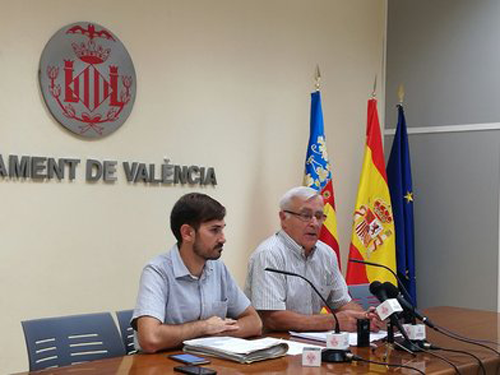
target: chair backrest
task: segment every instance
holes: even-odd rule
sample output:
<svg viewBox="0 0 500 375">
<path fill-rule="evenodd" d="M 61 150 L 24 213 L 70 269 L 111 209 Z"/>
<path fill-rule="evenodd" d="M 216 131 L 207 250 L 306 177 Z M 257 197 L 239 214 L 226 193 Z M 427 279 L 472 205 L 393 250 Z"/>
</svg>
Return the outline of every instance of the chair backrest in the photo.
<svg viewBox="0 0 500 375">
<path fill-rule="evenodd" d="M 29 357 L 30 371 L 40 370 L 46 368 L 63 366 L 100 359 L 125 355 L 125 350 L 115 323 L 110 313 L 89 314 L 31 320 L 22 322 Z"/>
<path fill-rule="evenodd" d="M 355 302 L 362 306 L 365 310 L 372 306 L 376 306 L 380 303 L 377 298 L 370 293 L 369 288 L 369 284 L 359 284 L 357 285 L 352 285 L 348 286 L 348 290 L 354 302 Z"/>
<path fill-rule="evenodd" d="M 133 314 L 133 310 L 123 310 L 116 312 L 123 344 L 125 348 L 126 354 L 135 354 L 136 352 L 134 344 L 134 333 L 133 329 L 130 324 L 131 319 Z"/>
</svg>

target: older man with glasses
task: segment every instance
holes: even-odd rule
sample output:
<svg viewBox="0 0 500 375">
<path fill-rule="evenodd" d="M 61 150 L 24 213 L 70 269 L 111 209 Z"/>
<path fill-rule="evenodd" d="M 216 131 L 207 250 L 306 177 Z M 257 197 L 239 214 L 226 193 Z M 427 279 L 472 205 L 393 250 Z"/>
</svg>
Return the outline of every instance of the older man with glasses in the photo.
<svg viewBox="0 0 500 375">
<path fill-rule="evenodd" d="M 332 248 L 319 240 L 321 227 L 326 217 L 323 212 L 324 205 L 322 197 L 316 190 L 306 187 L 295 187 L 285 193 L 280 202 L 280 214 L 281 230 L 260 244 L 250 258 L 246 281 L 245 292 L 260 315 L 267 330 L 284 331 L 290 330 L 301 331 L 322 331 L 334 329 L 335 322 L 332 314 L 320 314 L 323 307 L 321 299 L 307 283 L 302 279 L 264 271 L 265 267 L 300 274 L 312 282 L 336 313 L 340 323 L 340 328 L 345 331 L 356 331 L 356 319 L 370 318 L 372 330 L 377 331 L 383 324 L 371 310 L 366 312 L 350 298 L 345 281 L 338 267 L 336 255 Z"/>
</svg>

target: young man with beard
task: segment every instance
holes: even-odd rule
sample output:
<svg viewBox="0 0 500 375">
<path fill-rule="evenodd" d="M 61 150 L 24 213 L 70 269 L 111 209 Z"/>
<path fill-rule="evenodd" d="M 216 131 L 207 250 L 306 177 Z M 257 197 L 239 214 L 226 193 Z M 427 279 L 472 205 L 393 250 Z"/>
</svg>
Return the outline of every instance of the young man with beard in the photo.
<svg viewBox="0 0 500 375">
<path fill-rule="evenodd" d="M 320 229 L 325 219 L 323 210 L 324 206 L 322 197 L 316 190 L 303 186 L 290 189 L 281 199 L 279 215 L 281 226 L 281 230 L 260 244 L 250 258 L 246 283 L 245 292 L 260 315 L 266 328 L 270 330 L 321 331 L 332 330 L 336 322 L 331 314 L 320 314 L 323 304 L 320 298 L 309 285 L 302 279 L 264 271 L 267 267 L 299 274 L 307 278 L 313 283 L 337 314 L 342 331 L 356 331 L 356 319 L 367 318 L 371 319 L 371 329 L 377 331 L 383 324 L 372 310 L 366 312 L 350 298 L 346 283 L 338 267 L 336 255 L 332 248 L 319 240 Z"/>
<path fill-rule="evenodd" d="M 136 331 L 136 342 L 141 350 L 150 353 L 180 346 L 184 340 L 202 336 L 221 335 L 244 337 L 260 335 L 262 326 L 261 320 L 249 300 L 239 288 L 224 264 L 219 259 L 225 242 L 224 229 L 225 208 L 218 202 L 205 194 L 192 193 L 182 196 L 173 207 L 170 218 L 172 231 L 178 242 L 167 253 L 158 256 L 145 266 L 142 273 L 136 307 L 131 322 Z"/>
</svg>

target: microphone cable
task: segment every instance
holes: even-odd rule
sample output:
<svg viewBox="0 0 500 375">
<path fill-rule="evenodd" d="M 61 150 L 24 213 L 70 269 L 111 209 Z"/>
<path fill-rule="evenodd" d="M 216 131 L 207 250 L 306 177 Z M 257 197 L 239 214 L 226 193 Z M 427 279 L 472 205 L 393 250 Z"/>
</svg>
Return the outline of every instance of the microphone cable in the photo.
<svg viewBox="0 0 500 375">
<path fill-rule="evenodd" d="M 448 329 L 442 327 L 431 322 L 427 317 L 420 313 L 416 314 L 417 312 L 415 308 L 410 304 L 409 308 L 413 309 L 413 313 L 429 327 L 433 329 L 437 332 L 454 339 L 468 343 L 474 345 L 480 346 L 494 352 L 500 356 L 500 352 L 499 351 L 484 344 L 481 341 L 497 345 L 498 347 L 498 343 L 492 341 L 486 340 L 477 340 L 465 337 L 458 334 Z M 386 292 L 391 295 L 397 293 L 397 289 L 392 283 L 386 282 L 383 285 Z M 399 297 L 397 295 L 396 298 L 400 301 Z M 404 300 L 401 302 L 405 302 Z"/>
<path fill-rule="evenodd" d="M 444 327 L 437 324 L 433 324 L 437 327 L 443 331 L 444 331 L 459 338 L 460 338 L 473 341 L 475 342 L 492 344 L 498 346 L 500 346 L 500 343 L 491 340 L 472 338 L 466 337 L 462 335 L 456 333 Z"/>
<path fill-rule="evenodd" d="M 450 331 L 449 333 L 445 331 L 449 331 L 447 330 L 442 330 L 438 327 L 434 327 L 434 330 L 444 335 L 457 340 L 482 347 L 494 352 L 495 353 L 500 356 L 500 352 L 486 345 L 467 338 L 464 338 Z"/>
<path fill-rule="evenodd" d="M 437 354 L 434 353 L 429 350 L 423 349 L 421 349 L 422 351 L 423 352 L 430 355 L 435 357 L 447 363 L 455 369 L 456 373 L 460 375 L 462 374 L 456 365 L 452 362 L 446 358 Z"/>
<path fill-rule="evenodd" d="M 353 354 L 351 360 L 361 362 L 369 363 L 390 367 L 404 368 L 409 369 L 415 371 L 421 374 L 425 375 L 425 372 L 424 372 L 419 369 L 418 368 L 406 365 L 397 364 L 386 362 L 376 361 L 365 359 L 361 357 Z"/>
<path fill-rule="evenodd" d="M 439 347 L 431 344 L 430 346 L 429 344 L 429 349 L 434 350 L 447 351 L 449 352 L 463 354 L 468 355 L 476 359 L 484 375 L 486 375 L 486 369 L 484 365 L 484 364 L 480 358 L 472 353 L 466 351 L 448 348 Z"/>
</svg>

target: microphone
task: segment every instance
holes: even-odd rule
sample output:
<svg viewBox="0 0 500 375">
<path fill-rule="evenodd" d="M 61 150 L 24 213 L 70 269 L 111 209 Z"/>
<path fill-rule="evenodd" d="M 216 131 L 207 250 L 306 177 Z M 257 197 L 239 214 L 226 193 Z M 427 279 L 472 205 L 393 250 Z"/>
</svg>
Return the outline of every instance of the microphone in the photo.
<svg viewBox="0 0 500 375">
<path fill-rule="evenodd" d="M 313 289 L 320 298 L 325 305 L 327 307 L 328 307 L 334 317 L 335 321 L 335 326 L 334 330 L 336 334 L 340 334 L 340 327 L 338 319 L 336 315 L 333 310 L 328 303 L 317 289 L 312 282 L 303 276 L 299 274 L 287 271 L 279 270 L 267 267 L 263 270 L 270 272 L 281 274 L 294 277 L 298 277 L 302 279 L 308 283 Z"/>
<path fill-rule="evenodd" d="M 413 344 L 404 328 L 399 320 L 398 312 L 403 310 L 401 306 L 395 297 L 399 292 L 394 293 L 393 289 L 387 287 L 387 283 L 382 284 L 380 281 L 375 281 L 370 284 L 369 289 L 372 294 L 376 296 L 381 303 L 376 310 L 382 320 L 390 317 L 390 323 L 398 328 L 404 338 L 404 342 L 399 344 L 403 349 L 411 351 L 419 351 L 420 349 Z M 391 330 L 391 334 L 387 333 L 389 338 L 393 339 L 392 328 Z M 394 285 L 388 283 L 392 286 Z"/>
<path fill-rule="evenodd" d="M 434 323 L 426 316 L 416 309 L 411 303 L 406 300 L 402 294 L 401 294 L 396 286 L 389 282 L 385 282 L 383 285 L 386 292 L 393 297 L 391 298 L 396 298 L 402 307 L 406 310 L 410 311 L 416 318 L 420 320 L 426 325 L 431 328 L 435 327 Z"/>
<path fill-rule="evenodd" d="M 369 291 L 374 295 L 382 302 L 388 299 L 389 297 L 387 294 L 385 289 L 380 281 L 373 281 L 369 286 Z"/>
<path fill-rule="evenodd" d="M 384 284 L 378 281 L 375 281 L 370 284 L 369 289 L 370 293 L 377 297 L 377 299 L 382 303 L 376 308 L 377 312 L 382 320 L 384 320 L 389 317 L 397 316 L 397 312 L 403 311 L 403 309 L 395 298 L 389 296 L 385 288 Z"/>
<path fill-rule="evenodd" d="M 387 294 L 393 298 L 396 298 L 406 313 L 407 318 L 409 314 L 410 321 L 403 325 L 403 328 L 406 330 L 407 334 L 411 341 L 413 343 L 418 347 L 424 349 L 432 349 L 432 346 L 426 340 L 426 335 L 425 324 L 417 324 L 416 319 L 422 320 L 423 317 L 421 313 L 417 311 L 408 301 L 406 301 L 396 286 L 389 282 L 385 282 L 383 286 Z M 431 321 L 431 329 L 433 325 Z"/>
<path fill-rule="evenodd" d="M 398 276 L 392 269 L 385 265 L 358 259 L 350 258 L 349 257 L 349 262 L 367 265 L 385 269 L 391 273 L 397 280 L 400 288 L 407 300 L 412 301 L 412 305 L 415 305 L 414 304 L 411 297 L 405 287 L 402 281 Z"/>
<path fill-rule="evenodd" d="M 344 362 L 350 362 L 352 359 L 352 353 L 348 350 L 349 344 L 348 333 L 340 333 L 340 327 L 338 319 L 334 311 L 312 282 L 305 277 L 299 274 L 287 271 L 279 270 L 267 267 L 263 270 L 289 276 L 301 278 L 309 284 L 322 301 L 326 307 L 328 307 L 335 319 L 335 323 L 334 334 L 327 334 L 327 348 L 323 350 L 321 356 L 323 362 L 339 363 Z"/>
</svg>

